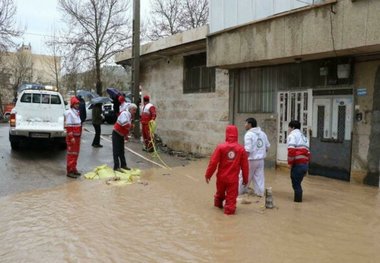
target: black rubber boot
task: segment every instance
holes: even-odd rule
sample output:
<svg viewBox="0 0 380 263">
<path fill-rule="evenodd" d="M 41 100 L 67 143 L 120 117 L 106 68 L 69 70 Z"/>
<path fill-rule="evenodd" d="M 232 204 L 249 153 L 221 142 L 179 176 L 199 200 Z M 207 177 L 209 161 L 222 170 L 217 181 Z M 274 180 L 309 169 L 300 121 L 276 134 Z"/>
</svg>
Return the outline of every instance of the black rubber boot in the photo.
<svg viewBox="0 0 380 263">
<path fill-rule="evenodd" d="M 302 202 L 302 193 L 295 193 L 294 196 L 294 202 Z"/>
</svg>

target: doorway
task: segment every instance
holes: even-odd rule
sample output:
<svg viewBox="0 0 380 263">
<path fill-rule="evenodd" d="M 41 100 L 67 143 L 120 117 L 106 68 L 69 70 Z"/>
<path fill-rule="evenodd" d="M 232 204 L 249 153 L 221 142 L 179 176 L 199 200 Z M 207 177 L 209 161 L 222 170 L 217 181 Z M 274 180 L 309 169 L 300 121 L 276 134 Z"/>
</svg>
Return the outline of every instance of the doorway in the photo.
<svg viewBox="0 0 380 263">
<path fill-rule="evenodd" d="M 315 175 L 319 175 L 342 180 L 349 181 L 351 169 L 351 150 L 352 114 L 353 100 L 351 95 L 332 95 L 330 96 L 314 96 L 313 103 L 313 108 L 314 118 L 313 118 L 310 142 L 311 160 L 309 166 L 309 174 Z"/>
<path fill-rule="evenodd" d="M 277 153 L 277 164 L 287 165 L 287 147 L 288 125 L 291 120 L 299 120 L 301 124 L 301 130 L 308 139 L 310 140 L 308 131 L 311 127 L 312 119 L 312 112 L 311 108 L 312 102 L 312 89 L 296 91 L 282 91 L 278 92 L 277 100 L 278 118 L 278 134 L 277 138 L 278 142 Z"/>
</svg>

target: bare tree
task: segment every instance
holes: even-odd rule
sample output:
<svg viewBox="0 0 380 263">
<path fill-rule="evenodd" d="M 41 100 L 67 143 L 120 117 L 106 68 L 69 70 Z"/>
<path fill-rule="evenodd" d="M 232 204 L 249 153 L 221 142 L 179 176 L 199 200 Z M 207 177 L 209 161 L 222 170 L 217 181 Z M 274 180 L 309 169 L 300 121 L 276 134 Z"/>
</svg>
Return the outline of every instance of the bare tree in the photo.
<svg viewBox="0 0 380 263">
<path fill-rule="evenodd" d="M 32 82 L 33 80 L 33 65 L 32 56 L 29 50 L 24 50 L 24 44 L 15 54 L 14 52 L 14 57 L 12 61 L 11 68 L 13 72 L 13 85 L 12 83 L 14 94 L 16 95 L 18 87 L 23 83 L 26 82 Z"/>
<path fill-rule="evenodd" d="M 0 58 L 1 72 L 0 83 L 1 87 L 0 92 L 0 111 L 2 111 L 2 102 L 3 92 L 7 89 L 8 85 L 8 81 L 4 81 L 9 79 L 9 72 L 2 72 L 5 71 L 2 57 L 7 56 L 7 50 L 12 47 L 16 46 L 13 40 L 14 37 L 18 37 L 22 35 L 22 31 L 16 29 L 15 26 L 16 7 L 13 0 L 0 0 Z"/>
<path fill-rule="evenodd" d="M 58 91 L 60 91 L 60 83 L 61 63 L 61 58 L 60 54 L 62 53 L 61 48 L 61 47 L 55 33 L 54 33 L 51 40 L 47 41 L 46 42 L 47 45 L 52 55 L 52 61 L 49 56 L 46 60 L 46 62 L 50 71 L 55 82 L 55 85 Z"/>
<path fill-rule="evenodd" d="M 183 2 L 184 8 L 184 16 L 183 16 L 185 28 L 188 30 L 190 29 L 199 27 L 205 25 L 208 21 L 209 13 L 208 0 L 186 0 Z"/>
<path fill-rule="evenodd" d="M 154 40 L 181 32 L 185 29 L 181 23 L 182 19 L 181 0 L 154 0 L 152 3 L 152 17 L 151 24 L 150 28 L 151 28 L 150 32 L 148 36 L 150 39 Z"/>
<path fill-rule="evenodd" d="M 156 40 L 161 38 L 205 25 L 207 23 L 209 14 L 208 0 L 152 0 L 152 18 L 149 23 L 149 27 L 147 37 L 152 40 Z"/>
<path fill-rule="evenodd" d="M 80 67 L 80 61 L 81 61 L 76 52 L 71 52 L 70 56 L 66 56 L 63 65 L 64 70 L 65 68 L 65 74 L 62 79 L 63 85 L 66 90 L 65 94 L 68 90 L 74 90 L 75 95 L 78 87 L 79 78 L 78 74 Z M 62 89 L 62 84 L 61 86 L 61 91 Z"/>
<path fill-rule="evenodd" d="M 129 1 L 121 0 L 59 0 L 59 5 L 64 15 L 64 20 L 68 26 L 68 31 L 63 42 L 67 45 L 70 51 L 80 53 L 84 60 L 90 61 L 89 65 L 95 65 L 96 79 L 96 89 L 98 94 L 102 94 L 103 86 L 102 88 L 101 66 L 112 58 L 114 54 L 125 48 L 130 42 L 131 35 L 130 28 L 129 17 L 127 13 L 129 9 Z"/>
<path fill-rule="evenodd" d="M 15 44 L 12 38 L 21 36 L 23 32 L 19 30 L 15 29 L 15 23 L 16 7 L 14 4 L 14 0 L 0 0 L 0 52 L 2 52 L 7 51 L 9 47 L 13 47 L 16 45 Z"/>
</svg>

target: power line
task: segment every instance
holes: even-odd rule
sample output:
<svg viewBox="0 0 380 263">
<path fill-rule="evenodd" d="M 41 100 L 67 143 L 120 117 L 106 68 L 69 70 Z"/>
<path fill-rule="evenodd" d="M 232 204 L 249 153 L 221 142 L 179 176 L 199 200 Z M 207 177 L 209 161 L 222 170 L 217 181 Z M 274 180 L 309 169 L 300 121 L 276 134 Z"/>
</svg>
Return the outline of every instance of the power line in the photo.
<svg viewBox="0 0 380 263">
<path fill-rule="evenodd" d="M 45 37 L 49 37 L 53 38 L 56 37 L 56 36 L 44 34 L 32 33 L 25 32 L 24 34 L 27 35 L 31 35 Z"/>
</svg>

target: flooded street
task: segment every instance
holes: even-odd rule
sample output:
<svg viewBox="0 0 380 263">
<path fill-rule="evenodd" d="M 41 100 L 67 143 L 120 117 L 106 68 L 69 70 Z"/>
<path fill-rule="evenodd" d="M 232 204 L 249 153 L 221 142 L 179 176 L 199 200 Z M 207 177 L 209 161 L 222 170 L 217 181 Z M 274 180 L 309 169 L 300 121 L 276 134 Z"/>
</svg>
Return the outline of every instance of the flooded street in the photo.
<svg viewBox="0 0 380 263">
<path fill-rule="evenodd" d="M 135 184 L 122 186 L 108 185 L 99 180 L 74 180 L 50 189 L 43 189 L 20 193 L 0 198 L 1 215 L 0 220 L 0 262 L 294 262 L 380 262 L 380 197 L 378 189 L 348 183 L 320 177 L 306 177 L 304 181 L 304 203 L 294 203 L 289 177 L 286 171 L 266 170 L 266 186 L 272 186 L 276 209 L 264 209 L 264 198 L 248 197 L 251 204 L 239 204 L 236 216 L 225 216 L 221 210 L 213 207 L 213 196 L 215 188 L 215 177 L 207 186 L 203 177 L 208 159 L 169 169 L 154 168 L 144 171 L 141 179 L 145 184 Z"/>
</svg>

